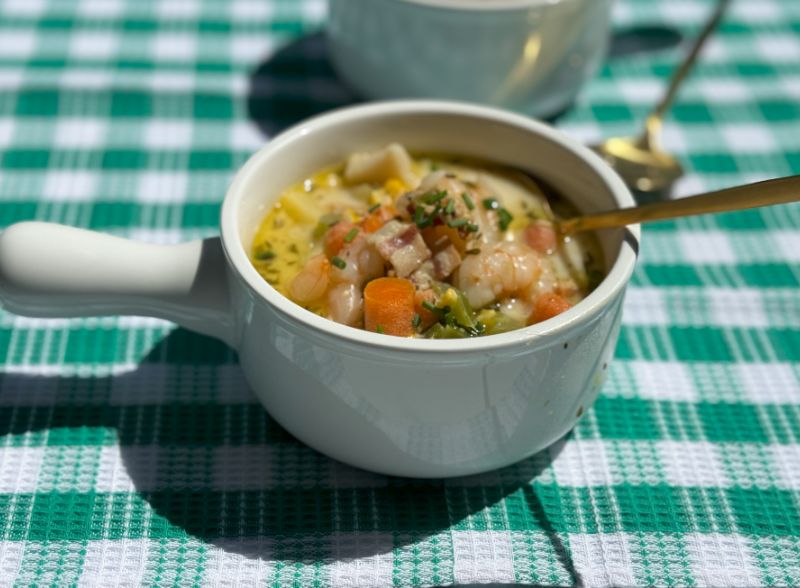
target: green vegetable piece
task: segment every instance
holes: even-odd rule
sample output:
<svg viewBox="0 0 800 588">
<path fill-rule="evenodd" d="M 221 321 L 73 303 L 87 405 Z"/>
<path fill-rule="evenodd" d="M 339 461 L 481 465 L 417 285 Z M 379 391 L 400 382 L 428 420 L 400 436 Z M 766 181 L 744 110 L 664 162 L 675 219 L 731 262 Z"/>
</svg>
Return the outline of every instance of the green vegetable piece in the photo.
<svg viewBox="0 0 800 588">
<path fill-rule="evenodd" d="M 494 210 L 498 208 L 499 208 L 499 204 L 497 200 L 493 198 L 487 198 L 482 200 L 482 203 L 485 209 L 490 210 Z"/>
<path fill-rule="evenodd" d="M 259 252 L 254 255 L 255 259 L 262 261 L 268 261 L 273 259 L 276 257 L 276 253 L 271 250 L 264 250 Z"/>
<path fill-rule="evenodd" d="M 418 328 L 420 326 L 421 322 L 421 316 L 417 313 L 415 313 L 412 319 L 412 325 L 414 328 Z"/>
<path fill-rule="evenodd" d="M 415 208 L 414 215 L 414 221 L 418 228 L 424 228 L 431 224 L 431 218 L 426 215 L 424 209 L 419 206 Z"/>
<path fill-rule="evenodd" d="M 475 206 L 474 202 L 468 193 L 465 192 L 462 194 L 462 198 L 465 204 L 470 211 L 474 210 Z"/>
<path fill-rule="evenodd" d="M 380 334 L 385 334 L 385 332 L 383 328 L 379 323 L 377 326 L 376 324 L 376 332 Z"/>
<path fill-rule="evenodd" d="M 494 310 L 484 309 L 477 314 L 477 321 L 485 326 L 483 334 L 488 335 L 504 333 L 521 328 L 525 326 L 524 322 L 518 320 L 510 317 L 501 312 Z"/>
<path fill-rule="evenodd" d="M 344 239 L 343 239 L 345 243 L 349 243 L 353 241 L 353 240 L 358 234 L 358 228 L 353 227 L 345 236 Z"/>
<path fill-rule="evenodd" d="M 447 192 L 443 190 L 434 192 L 430 192 L 422 195 L 419 199 L 422 203 L 429 205 L 435 204 L 447 196 Z"/>
<path fill-rule="evenodd" d="M 331 260 L 331 264 L 341 270 L 345 268 L 347 264 L 346 263 L 343 259 L 337 256 L 334 256 Z"/>
<path fill-rule="evenodd" d="M 444 210 L 447 215 L 451 215 L 454 213 L 455 201 L 453 200 L 449 200 Z"/>
<path fill-rule="evenodd" d="M 453 287 L 449 287 L 444 293 L 439 301 L 440 304 L 445 305 L 451 309 L 446 318 L 455 322 L 459 326 L 465 328 L 474 328 L 476 325 L 475 317 L 471 307 L 465 295 L 459 290 Z"/>
<path fill-rule="evenodd" d="M 440 323 L 436 323 L 424 333 L 425 338 L 438 339 L 459 339 L 468 337 L 468 334 L 463 330 L 451 325 L 443 325 Z"/>
<path fill-rule="evenodd" d="M 464 226 L 468 223 L 468 220 L 464 218 L 459 218 L 461 219 L 453 219 L 447 222 L 447 226 L 452 228 L 456 228 Z"/>
<path fill-rule="evenodd" d="M 504 208 L 499 208 L 497 211 L 499 222 L 500 229 L 503 231 L 507 230 L 509 226 L 513 219 L 513 217 L 510 212 Z"/>
<path fill-rule="evenodd" d="M 381 203 L 377 203 L 372 206 L 368 208 L 368 212 L 371 213 L 375 212 L 376 211 L 381 207 Z"/>
</svg>

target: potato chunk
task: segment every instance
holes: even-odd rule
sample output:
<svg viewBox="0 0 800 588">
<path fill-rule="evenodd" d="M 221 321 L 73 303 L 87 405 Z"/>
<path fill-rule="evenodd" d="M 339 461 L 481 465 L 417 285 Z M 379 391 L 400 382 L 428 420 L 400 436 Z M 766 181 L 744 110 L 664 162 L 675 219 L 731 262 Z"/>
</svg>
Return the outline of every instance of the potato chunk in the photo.
<svg viewBox="0 0 800 588">
<path fill-rule="evenodd" d="M 388 180 L 394 178 L 400 179 L 406 186 L 411 187 L 416 183 L 412 168 L 412 161 L 410 156 L 403 146 L 393 143 L 378 151 L 352 154 L 348 160 L 344 174 L 346 181 L 350 183 L 373 183 L 382 184 Z"/>
</svg>

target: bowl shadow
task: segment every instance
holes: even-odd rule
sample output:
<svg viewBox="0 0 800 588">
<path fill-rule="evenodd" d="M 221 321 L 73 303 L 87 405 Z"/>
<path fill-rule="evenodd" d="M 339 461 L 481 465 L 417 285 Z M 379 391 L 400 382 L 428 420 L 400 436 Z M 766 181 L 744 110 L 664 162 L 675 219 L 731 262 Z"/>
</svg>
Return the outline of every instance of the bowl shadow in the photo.
<svg viewBox="0 0 800 588">
<path fill-rule="evenodd" d="M 249 77 L 247 95 L 247 112 L 249 117 L 266 137 L 270 137 L 303 120 L 329 110 L 362 102 L 362 98 L 344 84 L 335 72 L 329 58 L 327 42 L 323 33 L 319 32 L 294 39 L 270 55 L 253 70 Z"/>
<path fill-rule="evenodd" d="M 331 561 L 344 561 L 388 552 L 459 524 L 463 520 L 519 491 L 540 530 L 546 534 L 565 571 L 578 580 L 568 552 L 549 520 L 531 482 L 548 466 L 564 446 L 561 442 L 515 465 L 482 475 L 446 480 L 419 480 L 382 476 L 353 468 L 327 457 L 302 444 L 271 419 L 244 382 L 233 350 L 215 340 L 178 328 L 161 340 L 131 372 L 105 377 L 47 376 L 11 373 L 0 373 L 0 434 L 5 436 L 46 435 L 44 444 L 119 447 L 118 463 L 114 464 L 115 492 L 131 492 L 154 512 L 148 524 L 163 537 L 192 537 L 248 558 L 310 563 L 319 561 L 321 552 Z"/>
</svg>

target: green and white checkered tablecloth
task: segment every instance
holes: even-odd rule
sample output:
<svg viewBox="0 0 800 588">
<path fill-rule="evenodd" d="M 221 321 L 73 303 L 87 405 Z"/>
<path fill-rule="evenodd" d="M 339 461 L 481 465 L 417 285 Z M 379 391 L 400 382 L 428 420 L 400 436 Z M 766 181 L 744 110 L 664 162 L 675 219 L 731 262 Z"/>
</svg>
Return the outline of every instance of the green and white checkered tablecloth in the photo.
<svg viewBox="0 0 800 588">
<path fill-rule="evenodd" d="M 800 584 L 800 205 L 661 223 L 645 228 L 641 261 L 629 290 L 621 339 L 602 396 L 566 440 L 527 461 L 484 476 L 444 481 L 390 479 L 348 468 L 307 449 L 270 420 L 245 385 L 231 349 L 161 321 L 128 317 L 76 320 L 33 320 L 0 313 L 0 585 L 422 586 L 487 582 L 587 586 L 663 585 L 740 586 Z M 231 175 L 266 136 L 309 114 L 350 101 L 331 72 L 318 34 L 326 9 L 320 0 L 147 1 L 143 0 L 1 0 L 0 5 L 0 225 L 33 218 L 93 228 L 152 242 L 174 242 L 215 234 L 220 202 Z M 737 0 L 666 124 L 665 141 L 691 171 L 679 187 L 685 193 L 800 172 L 800 0 Z M 640 51 L 623 42 L 557 126 L 584 140 L 633 132 L 658 95 L 682 48 Z M 708 0 L 626 0 L 615 6 L 617 40 L 631 39 L 631 29 L 659 26 L 648 38 L 669 41 L 669 29 L 696 34 L 711 5 Z"/>
</svg>

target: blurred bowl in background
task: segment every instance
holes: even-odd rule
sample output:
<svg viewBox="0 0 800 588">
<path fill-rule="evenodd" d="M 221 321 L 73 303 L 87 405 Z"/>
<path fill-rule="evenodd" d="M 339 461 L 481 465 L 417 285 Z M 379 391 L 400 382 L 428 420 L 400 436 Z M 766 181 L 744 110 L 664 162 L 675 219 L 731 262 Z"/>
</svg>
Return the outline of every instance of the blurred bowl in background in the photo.
<svg viewBox="0 0 800 588">
<path fill-rule="evenodd" d="M 581 86 L 595 71 L 607 50 L 612 0 L 329 0 L 328 37 L 333 64 L 342 78 L 358 92 L 371 99 L 414 98 L 443 98 L 488 104 L 539 117 L 548 117 L 563 111 L 575 98 Z"/>
</svg>

